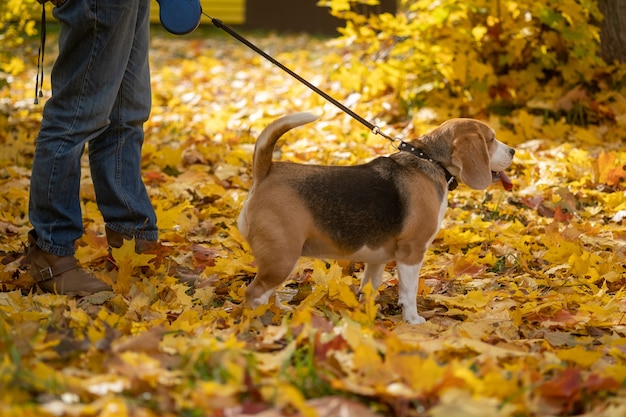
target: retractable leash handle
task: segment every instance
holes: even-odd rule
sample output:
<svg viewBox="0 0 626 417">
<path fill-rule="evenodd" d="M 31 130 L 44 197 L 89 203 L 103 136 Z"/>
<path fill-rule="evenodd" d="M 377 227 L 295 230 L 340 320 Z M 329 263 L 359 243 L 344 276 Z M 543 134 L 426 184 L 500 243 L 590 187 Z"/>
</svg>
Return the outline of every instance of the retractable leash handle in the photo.
<svg viewBox="0 0 626 417">
<path fill-rule="evenodd" d="M 187 34 L 195 30 L 199 25 L 202 12 L 201 5 L 199 0 L 157 0 L 160 9 L 159 16 L 161 23 L 168 32 L 178 35 Z"/>
</svg>

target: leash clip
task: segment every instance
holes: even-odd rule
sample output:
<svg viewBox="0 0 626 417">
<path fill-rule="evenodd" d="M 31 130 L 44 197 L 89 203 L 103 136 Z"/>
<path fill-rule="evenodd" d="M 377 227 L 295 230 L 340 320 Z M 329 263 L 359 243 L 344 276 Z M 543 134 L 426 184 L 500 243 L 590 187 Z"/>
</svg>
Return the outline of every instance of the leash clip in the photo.
<svg viewBox="0 0 626 417">
<path fill-rule="evenodd" d="M 403 141 L 399 138 L 395 137 L 391 137 L 388 135 L 382 132 L 380 128 L 377 126 L 372 126 L 371 130 L 373 134 L 379 135 L 389 140 L 394 148 L 398 149 L 398 146 L 395 145 L 396 142 L 399 142 L 403 143 Z"/>
</svg>

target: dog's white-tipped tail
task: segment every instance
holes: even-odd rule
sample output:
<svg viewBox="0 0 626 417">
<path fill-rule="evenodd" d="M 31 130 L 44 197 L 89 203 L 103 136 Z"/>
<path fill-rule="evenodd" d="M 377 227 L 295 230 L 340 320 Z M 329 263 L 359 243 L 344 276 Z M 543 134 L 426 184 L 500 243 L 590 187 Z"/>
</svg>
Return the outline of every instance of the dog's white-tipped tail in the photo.
<svg viewBox="0 0 626 417">
<path fill-rule="evenodd" d="M 307 112 L 302 112 L 284 116 L 269 124 L 260 134 L 255 146 L 253 161 L 253 182 L 260 182 L 266 177 L 272 164 L 272 156 L 274 147 L 279 138 L 288 131 L 296 127 L 312 122 L 319 117 L 315 115 Z"/>
</svg>

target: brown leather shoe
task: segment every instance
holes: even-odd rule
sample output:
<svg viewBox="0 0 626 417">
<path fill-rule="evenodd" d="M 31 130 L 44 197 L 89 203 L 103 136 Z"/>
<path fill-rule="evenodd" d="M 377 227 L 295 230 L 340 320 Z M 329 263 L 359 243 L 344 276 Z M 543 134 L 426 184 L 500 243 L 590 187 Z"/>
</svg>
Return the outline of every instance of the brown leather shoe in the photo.
<svg viewBox="0 0 626 417">
<path fill-rule="evenodd" d="M 79 267 L 75 256 L 58 256 L 44 252 L 35 244 L 36 240 L 34 232 L 29 233 L 30 249 L 24 260 L 24 264 L 30 264 L 29 272 L 41 290 L 46 292 L 64 295 L 81 296 L 92 294 L 101 291 L 112 291 L 111 287 L 83 269 Z"/>
</svg>

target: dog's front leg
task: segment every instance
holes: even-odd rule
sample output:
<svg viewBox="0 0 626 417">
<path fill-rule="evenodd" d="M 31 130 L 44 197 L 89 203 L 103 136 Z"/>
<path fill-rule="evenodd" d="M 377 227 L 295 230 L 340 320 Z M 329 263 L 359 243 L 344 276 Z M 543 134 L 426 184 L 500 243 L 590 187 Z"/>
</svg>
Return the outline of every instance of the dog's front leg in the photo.
<svg viewBox="0 0 626 417">
<path fill-rule="evenodd" d="M 424 323 L 426 320 L 418 314 L 416 300 L 420 276 L 419 276 L 423 261 L 416 264 L 410 265 L 399 262 L 397 262 L 397 268 L 399 277 L 398 284 L 399 305 L 402 307 L 403 319 L 406 322 L 410 324 L 417 324 Z"/>
</svg>

